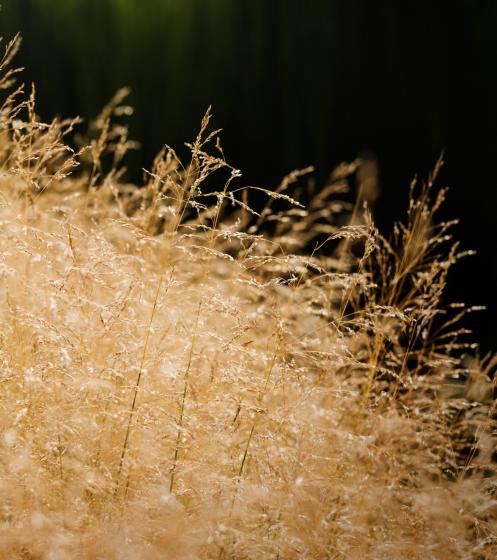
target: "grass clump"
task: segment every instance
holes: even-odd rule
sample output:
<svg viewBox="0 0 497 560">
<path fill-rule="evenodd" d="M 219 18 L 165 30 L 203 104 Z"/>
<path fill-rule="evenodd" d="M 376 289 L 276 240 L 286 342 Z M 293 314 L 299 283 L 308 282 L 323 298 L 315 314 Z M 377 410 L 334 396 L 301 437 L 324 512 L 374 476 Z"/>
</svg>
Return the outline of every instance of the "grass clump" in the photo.
<svg viewBox="0 0 497 560">
<path fill-rule="evenodd" d="M 13 559 L 298 558 L 493 558 L 497 550 L 493 435 L 495 414 L 492 379 L 496 360 L 472 358 L 458 322 L 469 309 L 461 305 L 442 307 L 442 297 L 448 270 L 463 255 L 450 238 L 450 223 L 437 223 L 435 214 L 446 191 L 433 192 L 436 172 L 424 185 L 412 184 L 407 221 L 396 225 L 390 241 L 379 233 L 362 201 L 367 198 L 360 189 L 358 205 L 340 201 L 353 176 L 365 176 L 361 161 L 339 166 L 326 186 L 303 207 L 293 186 L 307 170 L 289 175 L 274 192 L 263 189 L 269 203 L 255 211 L 249 204 L 254 189 L 238 186 L 239 171 L 226 163 L 217 132 L 208 132 L 210 113 L 206 114 L 186 164 L 167 146 L 159 153 L 140 188 L 125 183 L 121 163 L 127 150 L 134 147 L 119 119 L 130 112 L 122 90 L 102 112 L 77 150 L 66 144 L 76 121 L 38 122 L 33 92 L 26 100 L 20 87 L 3 101 L 0 124 L 1 367 L 0 388 L 0 557 Z M 0 85 L 12 87 L 8 66 L 19 41 L 14 39 L 6 48 Z"/>
</svg>

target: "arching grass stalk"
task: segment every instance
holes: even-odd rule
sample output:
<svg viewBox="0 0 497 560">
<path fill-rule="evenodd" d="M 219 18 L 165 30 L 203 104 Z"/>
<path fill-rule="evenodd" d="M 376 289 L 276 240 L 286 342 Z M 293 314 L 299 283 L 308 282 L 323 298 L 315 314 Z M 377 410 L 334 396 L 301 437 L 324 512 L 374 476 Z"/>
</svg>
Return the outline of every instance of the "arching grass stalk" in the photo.
<svg viewBox="0 0 497 560">
<path fill-rule="evenodd" d="M 129 448 L 129 442 L 134 413 L 135 413 L 138 391 L 140 386 L 143 373 L 144 365 L 148 351 L 151 329 L 157 306 L 158 301 L 164 278 L 165 270 L 163 270 L 160 276 L 146 332 L 144 345 L 138 374 L 136 382 L 134 386 L 133 397 L 129 412 L 127 427 L 120 458 L 114 494 L 117 495 L 120 485 L 122 472 L 128 448 Z M 129 485 L 129 475 L 126 483 L 124 499 L 126 498 Z M 166 293 L 169 287 L 169 283 Z"/>
</svg>

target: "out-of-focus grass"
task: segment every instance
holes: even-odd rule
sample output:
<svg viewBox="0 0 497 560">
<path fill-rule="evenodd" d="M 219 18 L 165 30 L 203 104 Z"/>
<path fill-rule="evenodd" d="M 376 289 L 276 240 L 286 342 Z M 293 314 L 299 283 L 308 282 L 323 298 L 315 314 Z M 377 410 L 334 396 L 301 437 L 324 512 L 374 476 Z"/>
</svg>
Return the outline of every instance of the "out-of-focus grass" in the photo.
<svg viewBox="0 0 497 560">
<path fill-rule="evenodd" d="M 454 324 L 468 311 L 462 306 L 443 307 L 441 299 L 449 266 L 463 255 L 450 238 L 450 223 L 437 224 L 435 214 L 446 193 L 434 193 L 433 176 L 423 186 L 412 185 L 407 221 L 396 225 L 392 239 L 382 238 L 362 204 L 368 197 L 362 189 L 355 207 L 338 201 L 362 162 L 343 165 L 333 173 L 328 184 L 304 208 L 288 188 L 310 170 L 290 174 L 274 192 L 265 191 L 269 202 L 261 212 L 250 209 L 250 188 L 239 186 L 239 172 L 226 163 L 216 131 L 209 132 L 209 111 L 185 165 L 168 146 L 157 157 L 141 188 L 122 183 L 121 164 L 126 150 L 134 146 L 119 119 L 131 111 L 123 103 L 126 91 L 119 92 L 96 120 L 77 152 L 66 146 L 75 121 L 39 123 L 33 96 L 10 90 L 1 108 L 0 135 L 0 361 L 0 557 L 12 559 L 279 558 L 493 558 L 496 552 L 495 489 L 492 466 L 493 394 L 491 379 L 495 361 L 469 358 L 463 330 Z M 14 87 L 6 70 L 18 43 L 8 45 L 0 88 Z"/>
</svg>

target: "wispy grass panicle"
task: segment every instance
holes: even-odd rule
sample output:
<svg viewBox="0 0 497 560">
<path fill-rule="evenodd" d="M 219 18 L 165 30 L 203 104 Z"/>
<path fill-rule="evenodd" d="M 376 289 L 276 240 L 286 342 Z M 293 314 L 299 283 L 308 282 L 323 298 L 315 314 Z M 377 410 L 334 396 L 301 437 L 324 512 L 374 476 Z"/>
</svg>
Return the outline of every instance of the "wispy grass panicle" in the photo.
<svg viewBox="0 0 497 560">
<path fill-rule="evenodd" d="M 297 558 L 382 558 L 491 559 L 497 554 L 495 495 L 495 357 L 480 358 L 463 323 L 465 314 L 477 308 L 446 302 L 444 292 L 451 266 L 466 254 L 451 237 L 452 222 L 438 222 L 436 214 L 447 192 L 435 186 L 441 160 L 426 182 L 412 182 L 407 217 L 387 239 L 375 226 L 371 205 L 376 199 L 374 163 L 359 160 L 339 166 L 321 189 L 312 184 L 312 167 L 290 173 L 275 190 L 243 185 L 240 170 L 227 163 L 217 130 L 210 131 L 211 111 L 207 111 L 186 161 L 165 144 L 137 186 L 125 181 L 125 153 L 135 147 L 122 120 L 133 112 L 125 102 L 127 89 L 120 90 L 84 134 L 74 135 L 78 121 L 56 119 L 46 125 L 36 114 L 35 89 L 13 88 L 17 73 L 8 69 L 19 44 L 18 37 L 7 45 L 0 67 L 0 87 L 6 94 L 0 115 L 0 558 L 16 559 Z"/>
</svg>

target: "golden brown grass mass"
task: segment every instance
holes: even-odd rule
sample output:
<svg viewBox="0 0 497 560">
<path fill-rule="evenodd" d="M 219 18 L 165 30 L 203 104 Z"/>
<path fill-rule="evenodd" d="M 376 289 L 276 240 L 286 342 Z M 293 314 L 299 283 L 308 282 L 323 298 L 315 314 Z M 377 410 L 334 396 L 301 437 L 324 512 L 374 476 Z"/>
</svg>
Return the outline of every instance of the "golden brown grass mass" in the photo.
<svg viewBox="0 0 497 560">
<path fill-rule="evenodd" d="M 124 105 L 125 90 L 118 93 L 74 149 L 73 121 L 38 122 L 34 94 L 12 89 L 14 75 L 9 68 L 18 40 L 9 43 L 0 67 L 4 94 L 0 118 L 0 558 L 10 559 L 326 559 L 491 559 L 497 554 L 496 489 L 493 465 L 494 439 L 493 359 L 474 357 L 458 321 L 470 310 L 461 305 L 444 305 L 442 297 L 449 267 L 464 255 L 451 240 L 449 223 L 438 223 L 435 215 L 446 193 L 432 186 L 438 169 L 424 184 L 412 184 L 407 220 L 397 224 L 389 241 L 378 232 L 363 202 L 367 198 L 360 188 L 356 205 L 340 202 L 354 177 L 363 177 L 361 161 L 342 165 L 304 208 L 291 188 L 309 169 L 289 175 L 274 192 L 262 190 L 268 205 L 251 210 L 254 188 L 240 186 L 239 172 L 226 163 L 216 131 L 210 132 L 207 112 L 186 164 L 166 145 L 145 175 L 141 188 L 125 183 L 121 166 L 126 150 L 133 147 L 121 118 L 132 111 Z"/>
</svg>

